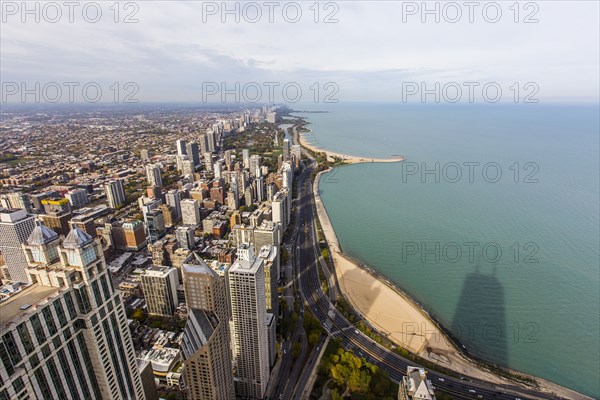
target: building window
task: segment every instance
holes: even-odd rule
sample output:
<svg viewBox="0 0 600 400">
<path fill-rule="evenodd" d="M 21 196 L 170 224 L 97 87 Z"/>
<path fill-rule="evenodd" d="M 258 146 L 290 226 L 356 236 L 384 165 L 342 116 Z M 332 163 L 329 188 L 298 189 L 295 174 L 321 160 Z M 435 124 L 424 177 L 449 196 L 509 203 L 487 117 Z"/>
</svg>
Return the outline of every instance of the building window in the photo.
<svg viewBox="0 0 600 400">
<path fill-rule="evenodd" d="M 32 341 L 29 331 L 27 327 L 26 322 L 24 322 L 17 326 L 17 331 L 19 335 L 22 344 L 27 354 L 31 353 L 34 349 L 35 348 Z"/>
<path fill-rule="evenodd" d="M 22 357 L 13 336 L 12 332 L 8 331 L 2 338 L 3 341 L 11 361 L 15 365 L 21 361 Z"/>
<path fill-rule="evenodd" d="M 32 316 L 30 320 L 37 340 L 40 345 L 44 343 L 46 340 L 46 336 L 44 330 L 37 314 L 36 314 Z"/>
</svg>

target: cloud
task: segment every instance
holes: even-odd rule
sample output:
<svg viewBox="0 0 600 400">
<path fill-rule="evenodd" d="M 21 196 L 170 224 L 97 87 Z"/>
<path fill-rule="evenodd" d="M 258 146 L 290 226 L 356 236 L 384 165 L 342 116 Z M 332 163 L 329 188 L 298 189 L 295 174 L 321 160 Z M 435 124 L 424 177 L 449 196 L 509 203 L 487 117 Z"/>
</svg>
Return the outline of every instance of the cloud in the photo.
<svg viewBox="0 0 600 400">
<path fill-rule="evenodd" d="M 540 87 L 540 96 L 597 100 L 599 84 L 599 6 L 597 2 L 539 2 L 535 13 L 538 23 L 526 24 L 521 21 L 533 10 L 520 8 L 517 24 L 509 3 L 502 3 L 502 18 L 496 23 L 488 23 L 481 11 L 485 2 L 473 13 L 474 23 L 468 22 L 467 9 L 463 8 L 461 21 L 449 23 L 450 10 L 443 11 L 447 3 L 439 3 L 440 23 L 434 23 L 435 15 L 424 14 L 425 24 L 421 20 L 421 12 L 407 16 L 406 7 L 421 2 L 339 2 L 319 3 L 318 14 L 311 3 L 299 3 L 302 11 L 299 21 L 292 24 L 295 8 L 284 2 L 274 9 L 271 23 L 265 3 L 226 3 L 231 11 L 237 4 L 237 14 L 224 12 L 221 2 L 135 2 L 137 8 L 127 8 L 121 2 L 117 23 L 111 4 L 102 2 L 102 16 L 97 24 L 87 22 L 81 13 L 74 12 L 74 23 L 67 22 L 65 9 L 58 23 L 45 22 L 41 2 L 39 24 L 30 17 L 23 24 L 20 13 L 7 15 L 3 1 L 0 73 L 4 82 L 94 81 L 101 82 L 136 82 L 140 88 L 140 101 L 191 101 L 199 97 L 203 82 L 281 82 L 298 82 L 308 94 L 312 85 L 334 82 L 339 86 L 339 100 L 396 100 L 403 81 L 451 82 L 492 81 L 508 86 L 512 83 L 537 82 Z M 250 4 L 257 4 L 262 14 L 255 24 L 248 21 L 256 18 L 255 6 Z M 132 13 L 139 23 L 123 23 L 123 19 Z M 323 23 L 327 16 L 338 19 L 339 23 Z M 210 5 L 217 7 L 217 13 L 206 13 Z"/>
</svg>

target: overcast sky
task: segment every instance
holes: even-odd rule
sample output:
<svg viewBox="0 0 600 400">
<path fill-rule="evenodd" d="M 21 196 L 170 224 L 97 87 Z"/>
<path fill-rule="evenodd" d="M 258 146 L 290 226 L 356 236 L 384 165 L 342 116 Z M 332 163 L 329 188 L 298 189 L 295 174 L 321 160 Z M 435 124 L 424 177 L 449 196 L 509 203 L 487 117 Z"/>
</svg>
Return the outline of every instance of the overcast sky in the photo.
<svg viewBox="0 0 600 400">
<path fill-rule="evenodd" d="M 474 100 L 480 100 L 482 86 L 493 81 L 503 90 L 503 100 L 514 95 L 513 82 L 519 82 L 521 99 L 529 93 L 542 102 L 565 102 L 598 101 L 599 85 L 599 1 L 540 1 L 520 4 L 518 17 L 512 2 L 481 2 L 472 10 L 460 0 L 458 8 L 443 2 L 428 2 L 428 8 L 440 8 L 440 22 L 436 23 L 434 14 L 422 15 L 421 2 L 363 1 L 320 3 L 317 23 L 313 2 L 298 2 L 303 15 L 296 19 L 296 6 L 277 1 L 269 22 L 269 5 L 257 1 L 262 16 L 256 17 L 257 6 L 228 2 L 228 8 L 238 7 L 238 23 L 235 14 L 222 15 L 222 2 L 140 1 L 120 4 L 117 23 L 112 1 L 100 2 L 102 14 L 97 23 L 91 23 L 97 12 L 92 5 L 83 11 L 84 2 L 73 11 L 74 22 L 69 22 L 69 9 L 59 1 L 61 17 L 56 17 L 56 8 L 39 3 L 39 22 L 35 21 L 36 14 L 25 14 L 20 2 L 2 1 L 0 73 L 3 84 L 3 101 L 20 100 L 19 93 L 7 95 L 17 84 L 78 82 L 82 85 L 96 81 L 106 95 L 113 81 L 121 86 L 120 99 L 133 88 L 122 88 L 126 82 L 134 82 L 140 90 L 133 96 L 141 101 L 220 101 L 221 89 L 208 96 L 211 82 L 244 85 L 254 81 L 268 93 L 267 81 L 281 84 L 274 89 L 275 101 L 283 101 L 281 86 L 295 82 L 302 90 L 301 102 L 313 101 L 316 85 L 320 88 L 319 101 L 327 94 L 340 101 L 401 101 L 403 92 L 414 89 L 424 81 L 430 87 L 455 82 L 462 86 L 464 99 L 469 91 L 463 82 L 478 82 Z M 249 89 L 240 99 L 254 97 L 253 88 Z M 123 23 L 127 15 L 139 22 Z M 497 3 L 503 15 L 497 19 Z M 334 23 L 323 22 L 327 15 Z M 295 98 L 293 89 L 287 98 Z M 529 81 L 536 85 L 524 88 Z M 526 19 L 539 22 L 524 23 Z"/>
</svg>

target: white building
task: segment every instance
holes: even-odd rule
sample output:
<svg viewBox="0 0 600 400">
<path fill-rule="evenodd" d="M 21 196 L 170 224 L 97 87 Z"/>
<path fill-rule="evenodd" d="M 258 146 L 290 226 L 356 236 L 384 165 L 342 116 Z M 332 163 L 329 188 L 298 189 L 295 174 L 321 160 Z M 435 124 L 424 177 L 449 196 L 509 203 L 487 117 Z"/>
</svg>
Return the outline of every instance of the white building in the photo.
<svg viewBox="0 0 600 400">
<path fill-rule="evenodd" d="M 189 225 L 194 227 L 200 224 L 201 220 L 200 217 L 200 213 L 198 201 L 194 199 L 185 199 L 180 202 L 181 207 L 182 221 L 183 225 Z"/>
<path fill-rule="evenodd" d="M 34 229 L 35 225 L 35 221 L 33 216 L 27 214 L 25 210 L 21 209 L 0 209 L 0 251 L 2 252 L 5 262 L 3 274 L 7 280 L 24 283 L 28 282 L 28 277 L 25 271 L 28 265 L 26 258 L 21 246 L 27 239 Z"/>
<path fill-rule="evenodd" d="M 75 189 L 68 192 L 65 196 L 71 205 L 72 208 L 78 208 L 83 206 L 89 203 L 88 195 L 86 190 L 80 189 Z"/>
<path fill-rule="evenodd" d="M 168 316 L 172 315 L 179 304 L 177 296 L 178 276 L 177 269 L 163 266 L 152 266 L 144 271 L 141 275 L 141 283 L 149 314 Z"/>
<path fill-rule="evenodd" d="M 283 239 L 283 235 L 288 226 L 291 214 L 291 209 L 289 199 L 289 192 L 287 188 L 284 188 L 276 193 L 273 198 L 271 202 L 272 208 L 272 221 L 278 225 L 279 229 L 279 244 Z"/>
<path fill-rule="evenodd" d="M 234 370 L 236 394 L 241 397 L 264 398 L 269 378 L 269 343 L 265 294 L 264 259 L 255 257 L 253 247 L 248 244 L 243 244 L 238 249 L 238 259 L 226 273 L 229 292 L 232 315 L 234 358 Z"/>
<path fill-rule="evenodd" d="M 401 400 L 435 400 L 436 398 L 433 385 L 430 380 L 427 379 L 427 374 L 424 368 L 408 366 L 407 369 L 407 375 L 402 378 L 399 387 L 398 399 Z"/>
<path fill-rule="evenodd" d="M 146 165 L 146 175 L 147 181 L 150 186 L 161 187 L 162 187 L 161 166 L 160 164 L 148 164 L 150 165 Z"/>
<path fill-rule="evenodd" d="M 121 179 L 116 179 L 105 184 L 105 190 L 107 199 L 110 207 L 112 208 L 116 208 L 121 205 L 124 204 L 126 199 L 125 194 L 123 180 Z"/>
</svg>

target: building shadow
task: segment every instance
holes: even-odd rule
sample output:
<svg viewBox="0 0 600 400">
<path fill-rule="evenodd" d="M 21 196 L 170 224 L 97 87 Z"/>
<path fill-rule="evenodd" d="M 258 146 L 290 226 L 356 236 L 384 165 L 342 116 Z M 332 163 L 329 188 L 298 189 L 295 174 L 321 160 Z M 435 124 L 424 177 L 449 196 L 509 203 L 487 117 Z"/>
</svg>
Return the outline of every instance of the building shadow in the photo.
<svg viewBox="0 0 600 400">
<path fill-rule="evenodd" d="M 458 342 L 459 346 L 470 355 L 492 363 L 507 366 L 509 361 L 507 343 L 507 339 L 512 334 L 508 330 L 505 307 L 506 303 L 504 289 L 496 275 L 496 266 L 489 272 L 482 272 L 483 268 L 476 265 L 475 270 L 466 276 L 452 322 L 449 328 L 450 332 Z"/>
</svg>

